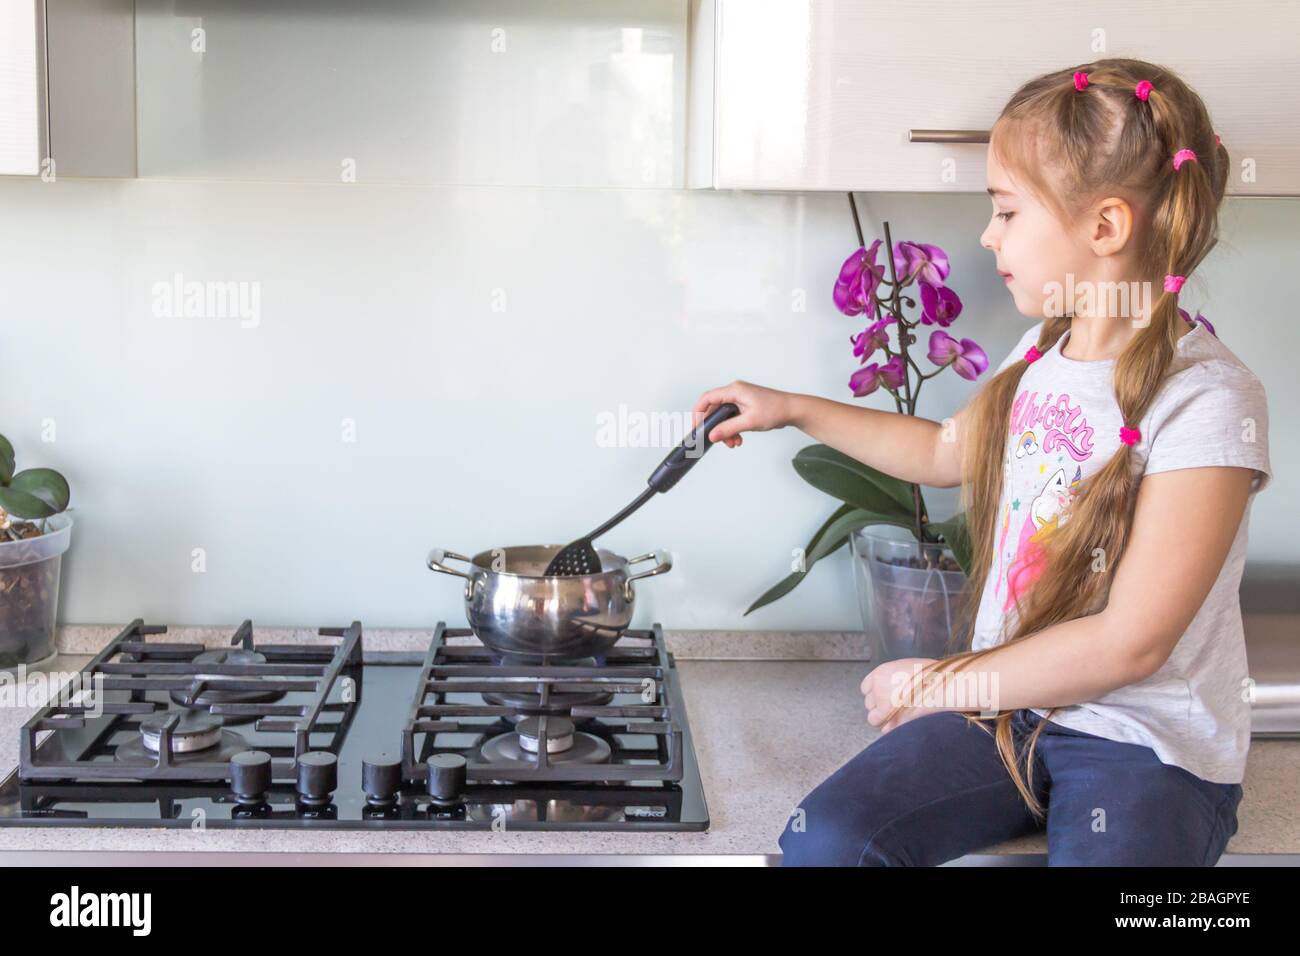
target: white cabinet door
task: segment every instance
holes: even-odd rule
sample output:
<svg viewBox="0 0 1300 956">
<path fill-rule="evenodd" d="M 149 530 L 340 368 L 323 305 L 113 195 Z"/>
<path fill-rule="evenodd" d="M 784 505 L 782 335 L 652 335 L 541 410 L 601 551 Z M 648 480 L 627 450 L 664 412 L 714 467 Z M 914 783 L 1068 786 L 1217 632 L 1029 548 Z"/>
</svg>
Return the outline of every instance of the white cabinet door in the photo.
<svg viewBox="0 0 1300 956">
<path fill-rule="evenodd" d="M 39 173 L 44 141 L 40 71 L 42 45 L 39 32 L 38 3 L 33 0 L 0 0 L 0 175 L 35 175 Z"/>
<path fill-rule="evenodd" d="M 986 146 L 979 143 L 916 142 L 929 131 L 986 133 L 1017 86 L 1038 74 L 1106 57 L 1129 56 L 1168 66 L 1181 74 L 1202 96 L 1236 167 L 1228 185 L 1230 194 L 1300 195 L 1300 125 L 1297 121 L 1296 90 L 1300 82 L 1300 5 L 1291 0 L 1242 0 L 1228 5 L 1214 0 L 1092 0 L 1084 5 L 1024 0 L 967 3 L 930 0 L 696 0 L 693 11 L 712 35 L 712 62 L 692 91 L 693 133 L 700 127 L 699 113 L 712 113 L 711 141 L 692 153 L 692 185 L 754 189 L 984 192 Z"/>
<path fill-rule="evenodd" d="M 167 0 L 136 0 L 141 176 L 340 182 L 655 187 L 683 185 L 686 0 L 391 0 L 369 4 L 355 0 L 315 0 L 305 3 L 177 3 Z"/>
</svg>

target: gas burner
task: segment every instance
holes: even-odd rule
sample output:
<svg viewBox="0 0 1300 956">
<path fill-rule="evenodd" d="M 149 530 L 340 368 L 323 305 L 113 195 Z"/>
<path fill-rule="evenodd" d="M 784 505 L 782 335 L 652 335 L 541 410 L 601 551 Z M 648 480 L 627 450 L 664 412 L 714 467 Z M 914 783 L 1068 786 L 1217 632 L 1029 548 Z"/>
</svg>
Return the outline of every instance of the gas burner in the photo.
<svg viewBox="0 0 1300 956">
<path fill-rule="evenodd" d="M 170 696 L 174 702 L 189 709 L 206 711 L 212 704 L 229 703 L 267 703 L 277 701 L 284 697 L 285 691 L 271 686 L 279 678 L 266 676 L 257 679 L 268 684 L 268 688 L 256 690 L 241 690 L 221 689 L 218 682 L 232 679 L 227 675 L 206 674 L 201 671 L 202 664 L 225 664 L 238 665 L 265 664 L 268 658 L 262 653 L 241 647 L 227 647 L 209 650 L 196 655 L 191 662 L 201 670 L 193 676 L 193 687 L 201 687 L 196 696 L 191 698 L 192 689 L 171 691 Z M 223 723 L 245 722 L 250 718 L 231 715 L 224 718 Z"/>
<path fill-rule="evenodd" d="M 319 636 L 337 641 L 256 644 L 252 620 L 243 620 L 224 649 L 152 638 L 168 630 L 136 618 L 82 670 L 82 682 L 96 686 L 95 700 L 47 706 L 23 726 L 20 739 L 19 778 L 24 782 L 120 782 L 124 775 L 141 782 L 225 783 L 229 778 L 229 758 L 250 748 L 244 735 L 273 754 L 273 775 L 277 780 L 291 775 L 301 754 L 310 749 L 340 750 L 358 710 L 363 667 L 361 622 L 355 621 L 347 628 L 319 628 Z M 356 696 L 339 689 L 344 674 L 355 683 Z M 163 721 L 174 721 L 166 748 L 161 745 Z M 237 732 L 228 726 L 238 723 L 252 725 Z M 37 736 L 42 732 L 53 732 L 43 744 Z M 207 706 L 231 713 L 210 713 Z M 186 690 L 197 699 L 186 701 Z"/>
<path fill-rule="evenodd" d="M 592 734 L 576 731 L 572 721 L 561 717 L 547 717 L 545 733 L 545 750 L 550 764 L 598 764 L 608 762 L 613 750 L 608 743 Z M 538 752 L 542 745 L 541 717 L 527 717 L 518 723 L 515 731 L 494 737 L 482 745 L 482 757 L 485 762 L 536 762 Z"/>
<path fill-rule="evenodd" d="M 118 763 L 152 766 L 157 762 L 163 725 L 171 715 L 178 717 L 171 733 L 170 757 L 173 763 L 181 764 L 190 761 L 227 761 L 235 754 L 249 749 L 243 737 L 232 731 L 222 729 L 220 721 L 210 715 L 185 711 L 157 713 L 144 718 L 139 723 L 138 735 L 133 739 L 118 746 L 113 755 Z"/>
<path fill-rule="evenodd" d="M 459 753 L 469 761 L 469 783 L 510 786 L 533 785 L 541 781 L 621 786 L 675 784 L 684 776 L 684 716 L 674 663 L 664 644 L 661 628 L 630 633 L 600 656 L 563 664 L 524 661 L 457 640 L 472 635 L 471 629 L 439 626 L 427 651 L 402 736 L 403 778 L 421 783 L 428 779 L 427 760 L 436 753 Z"/>
<path fill-rule="evenodd" d="M 221 727 L 217 720 L 208 715 L 185 712 L 180 715 L 172 729 L 170 751 L 174 754 L 207 749 L 217 744 L 221 736 Z M 168 718 L 166 713 L 146 717 L 140 721 L 140 739 L 145 749 L 155 753 L 159 752 L 161 735 Z"/>
</svg>

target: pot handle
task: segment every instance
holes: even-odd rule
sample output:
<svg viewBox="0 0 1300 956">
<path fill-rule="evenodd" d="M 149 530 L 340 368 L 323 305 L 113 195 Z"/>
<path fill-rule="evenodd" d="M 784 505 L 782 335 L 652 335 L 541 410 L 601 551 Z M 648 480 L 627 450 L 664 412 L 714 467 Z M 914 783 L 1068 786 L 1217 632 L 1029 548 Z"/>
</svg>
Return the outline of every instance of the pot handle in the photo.
<svg viewBox="0 0 1300 956">
<path fill-rule="evenodd" d="M 666 551 L 658 550 L 638 556 L 627 561 L 628 566 L 652 559 L 656 560 L 656 566 L 649 570 L 628 576 L 624 582 L 624 588 L 625 598 L 630 602 L 634 600 L 634 592 L 631 584 L 636 580 L 646 578 L 668 572 L 673 566 L 671 554 Z"/>
<path fill-rule="evenodd" d="M 472 581 L 471 575 L 446 566 L 443 562 L 449 559 L 463 561 L 468 564 L 472 559 L 447 549 L 435 548 L 429 552 L 427 560 L 427 567 L 431 570 L 450 575 L 461 577 Z"/>
<path fill-rule="evenodd" d="M 475 580 L 472 575 L 459 571 L 444 564 L 446 560 L 453 559 L 470 563 L 471 559 L 461 554 L 444 549 L 436 548 L 430 551 L 427 560 L 427 567 L 431 570 L 450 575 L 461 577 L 466 580 L 464 595 L 466 602 L 472 601 L 475 585 Z"/>
</svg>

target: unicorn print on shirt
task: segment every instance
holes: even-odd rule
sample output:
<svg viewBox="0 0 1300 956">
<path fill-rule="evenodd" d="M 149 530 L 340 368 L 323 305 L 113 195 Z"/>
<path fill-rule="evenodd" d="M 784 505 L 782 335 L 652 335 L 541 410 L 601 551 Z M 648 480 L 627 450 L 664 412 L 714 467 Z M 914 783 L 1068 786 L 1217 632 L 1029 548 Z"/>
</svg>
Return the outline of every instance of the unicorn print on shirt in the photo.
<svg viewBox="0 0 1300 956">
<path fill-rule="evenodd" d="M 1082 463 L 1093 456 L 1092 430 L 1081 406 L 1064 393 L 1039 400 L 1039 393 L 1025 389 L 1013 401 L 1009 431 L 1011 436 L 1005 461 L 1008 488 L 998 534 L 995 597 L 1000 598 L 1003 612 L 1013 609 L 1042 571 L 1045 557 L 1044 545 L 1050 534 L 1065 523 L 1083 482 Z"/>
<path fill-rule="evenodd" d="M 1059 469 L 1050 476 L 1041 492 L 1033 499 L 1020 526 L 1015 556 L 1006 574 L 1007 594 L 1003 606 L 1004 611 L 1010 609 L 1041 573 L 1044 554 L 1043 543 L 1049 535 L 1068 520 L 1070 507 L 1078 491 L 1081 478 L 1081 468 L 1076 466 L 1074 476 L 1067 484 L 1065 469 Z"/>
</svg>

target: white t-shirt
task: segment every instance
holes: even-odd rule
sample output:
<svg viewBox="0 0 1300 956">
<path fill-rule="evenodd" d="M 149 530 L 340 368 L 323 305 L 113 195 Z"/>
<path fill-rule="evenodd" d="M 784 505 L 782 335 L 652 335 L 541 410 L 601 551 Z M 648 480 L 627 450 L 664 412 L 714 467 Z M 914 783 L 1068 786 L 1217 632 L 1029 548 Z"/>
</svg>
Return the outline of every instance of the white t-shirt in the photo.
<svg viewBox="0 0 1300 956">
<path fill-rule="evenodd" d="M 1239 466 L 1257 469 L 1245 515 L 1214 586 L 1167 661 L 1152 676 L 1087 702 L 1057 709 L 1051 720 L 1074 730 L 1151 747 L 1162 762 L 1182 767 L 1204 780 L 1220 783 L 1242 782 L 1251 730 L 1247 661 L 1238 592 L 1246 555 L 1250 506 L 1256 494 L 1271 482 L 1265 392 L 1258 378 L 1210 331 L 1199 323 L 1179 339 L 1169 373 L 1139 428 L 1142 437 L 1133 448 L 1135 476 L 1203 466 Z M 1012 592 L 1022 593 L 1037 575 L 1040 536 L 1069 519 L 1069 506 L 1079 486 L 1107 462 L 1118 447 L 1121 417 L 1111 383 L 1114 360 L 1080 361 L 1062 356 L 1068 330 L 1046 354 L 1025 369 L 1012 405 L 993 561 L 978 611 L 972 648 L 978 650 L 1001 643 L 1015 613 Z M 1038 338 L 1042 322 L 1028 331 L 998 369 L 1012 365 Z M 1047 708 L 1031 708 L 1042 717 Z"/>
</svg>

